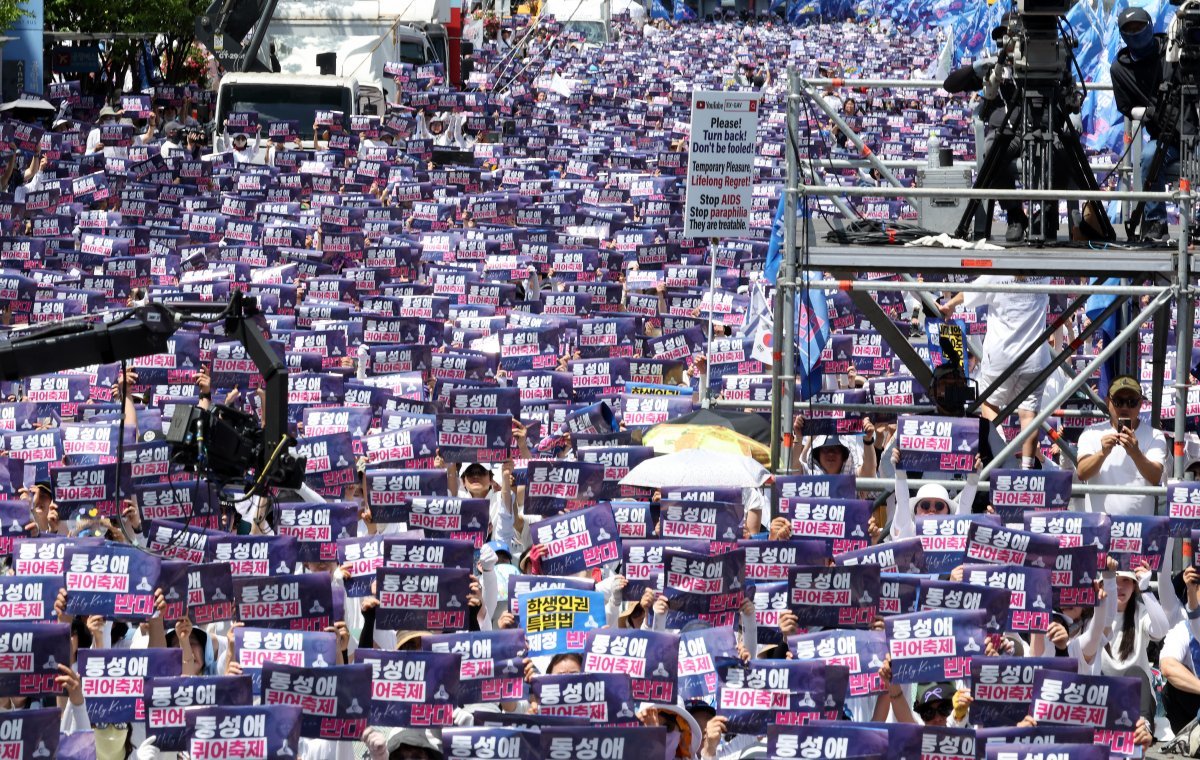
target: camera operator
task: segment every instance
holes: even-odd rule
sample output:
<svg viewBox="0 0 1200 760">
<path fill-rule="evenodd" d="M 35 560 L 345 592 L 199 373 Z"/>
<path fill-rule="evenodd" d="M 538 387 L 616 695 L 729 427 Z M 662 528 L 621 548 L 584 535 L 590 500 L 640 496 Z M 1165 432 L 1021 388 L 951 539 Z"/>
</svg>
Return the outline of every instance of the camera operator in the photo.
<svg viewBox="0 0 1200 760">
<path fill-rule="evenodd" d="M 1006 118 L 1008 104 L 1015 102 L 1017 95 L 1015 84 L 1009 78 L 1000 78 L 997 59 L 981 59 L 951 71 L 944 81 L 943 87 L 949 94 L 983 92 L 977 108 L 977 116 L 985 126 L 984 156 L 989 153 Z M 998 201 L 1006 215 L 1008 225 L 1005 238 L 1007 242 L 1016 243 L 1024 239 L 1029 222 L 1021 201 L 1011 199 Z M 1018 174 L 1017 161 L 1020 156 L 1020 141 L 1012 140 L 1009 145 L 997 176 L 996 189 L 1015 189 Z M 992 39 L 1000 43 L 1007 36 L 1008 25 L 1013 20 L 1010 14 L 992 33 Z M 991 218 L 986 222 L 990 231 Z"/>
<path fill-rule="evenodd" d="M 1120 49 L 1110 71 L 1117 108 L 1127 118 L 1141 120 L 1150 138 L 1142 154 L 1142 170 L 1149 191 L 1163 191 L 1168 180 L 1175 181 L 1179 178 L 1179 146 L 1175 140 L 1164 146 L 1158 144 L 1166 126 L 1159 111 L 1158 94 L 1165 75 L 1164 60 L 1168 35 L 1155 33 L 1153 20 L 1148 12 L 1141 8 L 1128 8 L 1118 16 L 1118 27 L 1125 46 Z M 1161 202 L 1146 202 L 1141 228 L 1141 237 L 1144 242 L 1159 243 L 1168 241 L 1165 204 Z M 1167 151 L 1161 168 L 1154 178 L 1147 175 L 1159 149 Z"/>
</svg>

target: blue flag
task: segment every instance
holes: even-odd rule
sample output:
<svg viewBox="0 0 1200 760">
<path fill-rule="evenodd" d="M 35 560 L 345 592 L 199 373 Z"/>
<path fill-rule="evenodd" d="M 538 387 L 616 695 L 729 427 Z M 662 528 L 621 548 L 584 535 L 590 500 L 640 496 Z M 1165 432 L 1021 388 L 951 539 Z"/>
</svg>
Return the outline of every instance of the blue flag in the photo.
<svg viewBox="0 0 1200 760">
<path fill-rule="evenodd" d="M 782 261 L 782 250 L 784 243 L 784 232 L 785 196 L 781 193 L 778 203 L 771 230 L 771 234 L 768 246 L 767 257 L 763 272 L 766 279 L 773 285 L 775 284 Z"/>
<path fill-rule="evenodd" d="M 671 12 L 664 6 L 661 0 L 650 0 L 646 8 L 651 19 L 671 19 Z"/>
<path fill-rule="evenodd" d="M 675 0 L 674 7 L 674 20 L 678 22 L 692 21 L 696 20 L 697 16 L 696 12 L 689 6 L 685 0 Z"/>
<path fill-rule="evenodd" d="M 795 333 L 796 341 L 796 372 L 800 379 L 800 398 L 806 400 L 821 389 L 823 376 L 820 366 L 822 352 L 830 337 L 829 310 L 827 296 L 824 290 L 812 288 L 799 289 L 799 300 Z"/>
</svg>

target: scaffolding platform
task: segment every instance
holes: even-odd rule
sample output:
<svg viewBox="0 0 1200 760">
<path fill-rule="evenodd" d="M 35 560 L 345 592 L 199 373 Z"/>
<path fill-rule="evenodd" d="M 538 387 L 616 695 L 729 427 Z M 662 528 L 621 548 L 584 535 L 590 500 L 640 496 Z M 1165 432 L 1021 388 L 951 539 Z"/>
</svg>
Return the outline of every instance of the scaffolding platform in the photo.
<svg viewBox="0 0 1200 760">
<path fill-rule="evenodd" d="M 1170 280 L 1177 271 L 1178 250 L 1168 249 L 1126 250 L 1116 249 L 1099 250 L 1082 247 L 1050 246 L 1042 248 L 1014 247 L 991 251 L 977 251 L 936 247 L 924 247 L 821 244 L 809 247 L 805 264 L 808 269 L 839 273 L 880 271 L 931 274 L 1020 274 L 1032 276 L 1077 277 L 1113 277 L 1144 278 L 1155 275 Z"/>
</svg>

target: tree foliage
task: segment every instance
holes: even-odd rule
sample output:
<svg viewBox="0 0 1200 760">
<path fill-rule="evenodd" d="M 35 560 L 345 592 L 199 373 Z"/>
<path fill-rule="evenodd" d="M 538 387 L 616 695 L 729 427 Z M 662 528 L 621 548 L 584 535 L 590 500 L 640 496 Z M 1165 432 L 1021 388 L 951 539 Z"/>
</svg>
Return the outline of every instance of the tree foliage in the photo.
<svg viewBox="0 0 1200 760">
<path fill-rule="evenodd" d="M 6 30 L 11 29 L 16 22 L 23 17 L 29 15 L 27 10 L 16 0 L 0 0 L 0 29 Z"/>
<path fill-rule="evenodd" d="M 165 84 L 182 84 L 190 81 L 194 71 L 185 65 L 194 45 L 194 27 L 196 19 L 208 7 L 208 0 L 76 0 L 45 0 L 45 30 L 104 35 L 108 34 L 131 35 L 112 38 L 103 46 L 101 60 L 102 73 L 93 83 L 93 89 L 111 92 L 120 90 L 126 74 L 135 69 L 142 42 L 148 42 L 160 62 Z M 13 0 L 0 0 L 0 9 L 3 4 Z"/>
</svg>

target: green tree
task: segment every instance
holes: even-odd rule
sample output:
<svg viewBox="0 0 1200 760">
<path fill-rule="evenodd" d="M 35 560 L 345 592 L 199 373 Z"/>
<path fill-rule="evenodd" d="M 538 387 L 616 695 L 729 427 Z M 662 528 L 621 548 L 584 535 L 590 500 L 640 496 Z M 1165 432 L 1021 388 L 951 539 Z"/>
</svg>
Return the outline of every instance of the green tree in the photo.
<svg viewBox="0 0 1200 760">
<path fill-rule="evenodd" d="M 16 0 L 0 0 L 0 29 L 6 30 L 11 29 L 16 22 L 22 18 L 29 15 L 28 11 Z"/>
<path fill-rule="evenodd" d="M 92 89 L 106 94 L 119 90 L 127 73 L 134 68 L 143 42 L 148 42 L 161 62 L 164 81 L 168 84 L 182 84 L 191 80 L 192 72 L 185 64 L 194 46 L 194 23 L 208 5 L 207 0 L 156 0 L 150 3 L 139 0 L 44 0 L 45 26 L 47 31 L 72 32 L 84 34 L 115 35 L 106 41 L 101 56 L 101 75 L 94 80 Z M 12 0 L 0 0 L 1 7 Z"/>
</svg>

